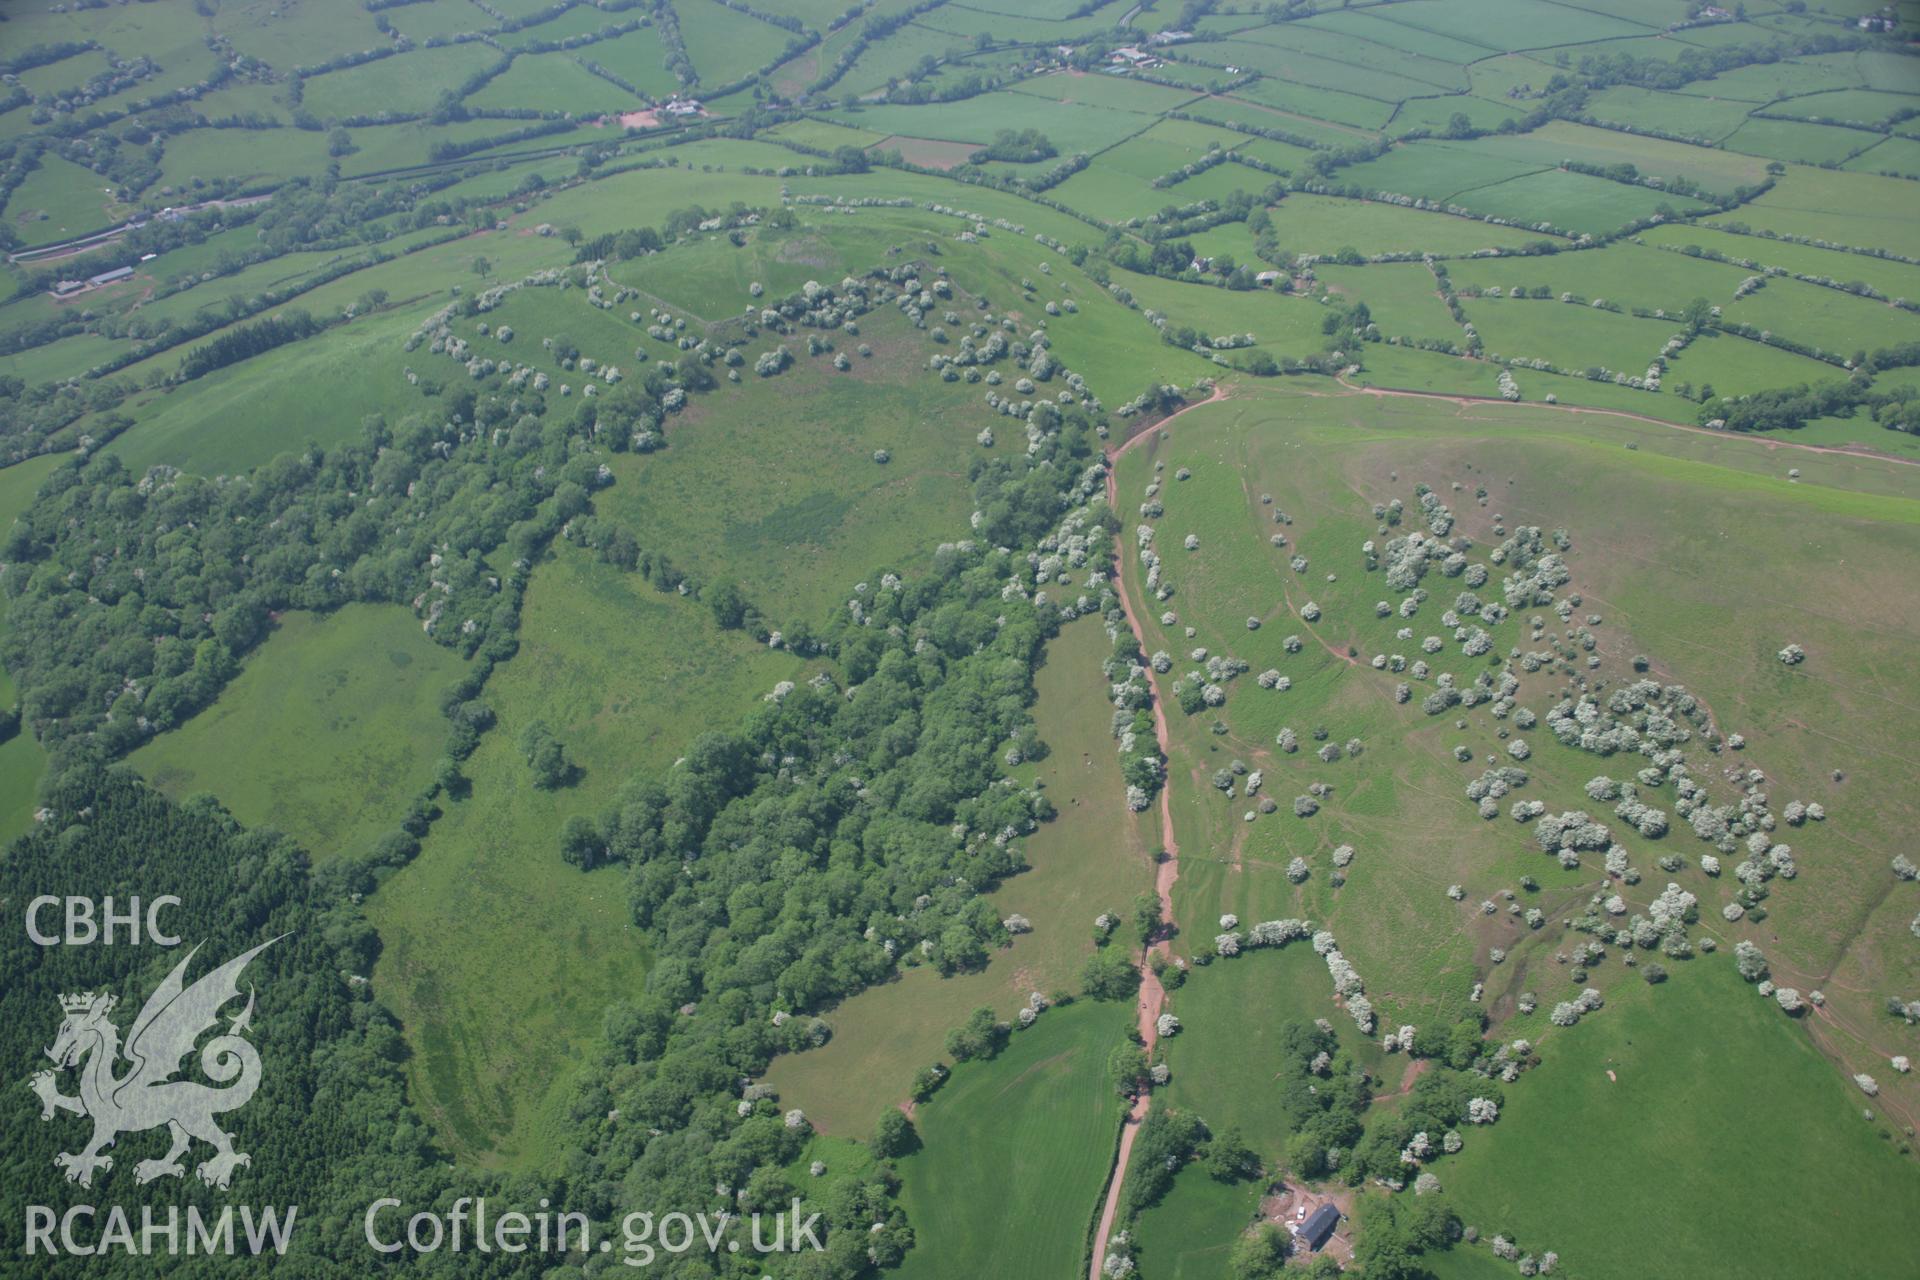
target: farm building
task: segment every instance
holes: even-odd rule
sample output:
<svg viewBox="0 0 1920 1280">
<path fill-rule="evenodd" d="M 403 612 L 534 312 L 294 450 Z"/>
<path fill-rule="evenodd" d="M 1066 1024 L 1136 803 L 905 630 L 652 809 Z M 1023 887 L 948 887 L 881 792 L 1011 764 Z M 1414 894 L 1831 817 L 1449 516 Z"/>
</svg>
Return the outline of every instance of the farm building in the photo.
<svg viewBox="0 0 1920 1280">
<path fill-rule="evenodd" d="M 118 268 L 92 276 L 87 282 L 89 286 L 97 287 L 127 279 L 132 277 L 133 271 L 131 267 L 123 266 Z"/>
<path fill-rule="evenodd" d="M 1319 1251 L 1332 1236 L 1340 1218 L 1338 1209 L 1333 1204 L 1323 1204 L 1314 1211 L 1300 1227 L 1298 1237 L 1310 1250 Z"/>
</svg>

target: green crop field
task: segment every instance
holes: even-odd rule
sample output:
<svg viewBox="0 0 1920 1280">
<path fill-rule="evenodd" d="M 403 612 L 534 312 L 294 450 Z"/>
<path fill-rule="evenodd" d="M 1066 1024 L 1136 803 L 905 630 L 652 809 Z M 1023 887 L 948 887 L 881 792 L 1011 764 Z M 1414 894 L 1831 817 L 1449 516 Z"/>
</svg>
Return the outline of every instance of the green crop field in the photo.
<svg viewBox="0 0 1920 1280">
<path fill-rule="evenodd" d="M 1913 636 L 1920 631 L 1920 81 L 1909 6 L 1473 0 L 1164 6 L 1016 0 L 226 0 L 15 4 L 0 31 L 0 899 L 174 897 L 190 982 L 273 937 L 213 1016 L 227 1049 L 176 1080 L 237 1068 L 233 1158 L 193 1153 L 196 1175 L 242 1203 L 301 1205 L 282 1270 L 357 1276 L 382 1266 L 516 1279 L 654 1261 L 677 1276 L 1122 1278 L 1908 1276 L 1920 1189 L 1920 972 Z M 76 1150 L 109 1056 L 149 1061 L 136 1011 L 180 957 L 108 948 L 0 947 L 0 1019 L 50 1118 L 14 1110 L 0 1213 L 26 1216 L 26 1273 L 63 1276 L 86 1231 L 37 1235 L 36 1206 L 152 1208 L 173 1172 L 150 1133 Z M 469 1256 L 484 1214 L 578 1212 L 596 1243 Z M 1322 1257 L 1261 1266 L 1252 1239 L 1328 1202 L 1343 1216 Z M 358 1222 L 381 1196 L 463 1246 L 373 1253 Z M 776 1258 L 752 1247 L 779 1210 L 823 1246 Z M 111 1264 L 133 1280 L 170 1272 L 132 1249 Z"/>
</svg>

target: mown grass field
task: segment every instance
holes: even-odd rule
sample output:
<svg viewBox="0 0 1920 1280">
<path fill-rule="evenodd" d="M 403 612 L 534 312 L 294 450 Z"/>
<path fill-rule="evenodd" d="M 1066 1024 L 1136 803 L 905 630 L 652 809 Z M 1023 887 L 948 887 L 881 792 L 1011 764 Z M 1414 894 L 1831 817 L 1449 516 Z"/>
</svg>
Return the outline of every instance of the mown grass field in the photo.
<svg viewBox="0 0 1920 1280">
<path fill-rule="evenodd" d="M 778 681 L 801 673 L 798 660 L 717 628 L 703 608 L 564 547 L 535 573 L 525 604 L 521 652 L 495 675 L 484 694 L 500 720 L 464 767 L 472 795 L 449 803 L 414 861 L 384 883 L 368 904 L 386 948 L 374 976 L 375 990 L 400 1016 L 415 1054 L 410 1071 L 417 1100 L 462 1159 L 518 1169 L 547 1169 L 573 1077 L 568 1067 L 596 1042 L 607 1004 L 640 989 L 650 952 L 631 922 L 623 876 L 616 867 L 583 874 L 559 860 L 558 831 L 572 814 L 597 815 L 629 776 L 666 770 L 687 742 L 687 725 L 733 722 Z M 536 790 L 515 743 L 533 720 L 545 720 L 582 771 L 575 785 L 551 791 Z"/>
<path fill-rule="evenodd" d="M 432 778 L 448 728 L 439 711 L 439 695 L 462 675 L 464 664 L 456 654 L 423 635 L 417 618 L 399 606 L 349 605 L 328 616 L 288 613 L 215 704 L 131 754 L 128 761 L 150 781 L 176 799 L 202 792 L 214 794 L 241 822 L 278 828 L 295 838 L 316 862 L 365 854 Z"/>
<path fill-rule="evenodd" d="M 1083 1001 L 1045 1013 L 992 1062 L 960 1064 L 949 1083 L 914 1115 L 923 1150 L 900 1161 L 902 1202 L 915 1228 L 916 1246 L 899 1271 L 903 1278 L 1070 1274 L 1079 1263 L 1118 1135 L 1122 1104 L 1106 1077 L 1105 1059 L 1124 1039 L 1130 1016 L 1126 1009 Z"/>
</svg>

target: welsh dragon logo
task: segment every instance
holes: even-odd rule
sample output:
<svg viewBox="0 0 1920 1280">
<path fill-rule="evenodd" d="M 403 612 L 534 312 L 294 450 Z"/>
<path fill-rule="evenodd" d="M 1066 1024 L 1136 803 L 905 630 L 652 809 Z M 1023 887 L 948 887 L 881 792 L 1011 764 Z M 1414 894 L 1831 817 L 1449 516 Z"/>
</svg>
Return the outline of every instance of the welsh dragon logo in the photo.
<svg viewBox="0 0 1920 1280">
<path fill-rule="evenodd" d="M 258 946 L 186 986 L 183 976 L 198 947 L 189 952 L 147 1000 L 121 1045 L 120 1029 L 109 1019 L 118 999 L 106 992 L 63 995 L 59 998 L 65 1016 L 54 1044 L 46 1052 L 61 1070 L 80 1069 L 78 1098 L 60 1094 L 54 1070 L 38 1071 L 28 1083 L 41 1100 L 43 1122 L 64 1110 L 93 1120 L 92 1138 L 80 1152 L 58 1154 L 54 1161 L 69 1181 L 90 1188 L 95 1171 L 111 1170 L 113 1158 L 101 1153 L 122 1134 L 166 1126 L 172 1140 L 164 1157 L 138 1162 L 134 1181 L 141 1185 L 163 1176 L 184 1177 L 182 1158 L 195 1138 L 215 1149 L 195 1170 L 204 1183 L 226 1190 L 235 1170 L 252 1162 L 247 1154 L 233 1151 L 232 1138 L 215 1123 L 214 1116 L 240 1108 L 252 1098 L 262 1077 L 258 1051 L 243 1036 L 255 1008 L 251 989 L 244 1009 L 199 1051 L 201 1071 L 222 1088 L 174 1078 L 203 1033 L 217 1024 L 220 1007 L 239 996 L 238 979 L 246 965 L 277 938 Z M 123 1057 L 130 1065 L 122 1075 L 114 1074 Z"/>
</svg>

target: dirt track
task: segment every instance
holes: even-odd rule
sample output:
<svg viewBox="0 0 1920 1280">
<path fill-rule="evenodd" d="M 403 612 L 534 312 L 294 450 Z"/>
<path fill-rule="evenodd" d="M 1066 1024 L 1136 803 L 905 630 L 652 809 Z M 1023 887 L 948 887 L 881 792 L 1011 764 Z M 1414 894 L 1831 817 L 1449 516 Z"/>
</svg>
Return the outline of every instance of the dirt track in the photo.
<svg viewBox="0 0 1920 1280">
<path fill-rule="evenodd" d="M 1092 1252 L 1090 1280 L 1101 1280 L 1107 1240 L 1111 1235 L 1134 1139 L 1151 1106 L 1151 1094 L 1143 1092 L 1135 1101 L 1124 1124 L 1117 1155 Z M 1165 992 L 1151 965 L 1152 954 L 1168 955 L 1170 943 L 1163 937 L 1144 950 L 1139 966 L 1141 979 L 1137 1008 L 1139 1033 L 1149 1055 L 1157 1043 L 1157 1021 L 1164 1006 Z M 1161 786 L 1159 801 L 1163 855 L 1156 867 L 1155 885 L 1163 919 L 1172 920 L 1171 892 L 1178 875 L 1178 849 L 1170 810 L 1170 777 Z M 1142 440 L 1152 436 L 1192 409 L 1226 399 L 1225 389 L 1217 387 L 1207 400 L 1187 406 L 1108 451 L 1106 489 L 1109 508 L 1118 511 L 1116 470 L 1120 456 Z M 1127 597 L 1127 558 L 1124 536 L 1118 534 L 1115 567 L 1120 604 L 1136 640 L 1144 653 L 1146 643 L 1143 628 Z M 1162 698 L 1150 667 L 1146 675 L 1153 693 L 1152 701 L 1156 741 L 1163 759 L 1170 757 L 1170 735 Z"/>
</svg>

